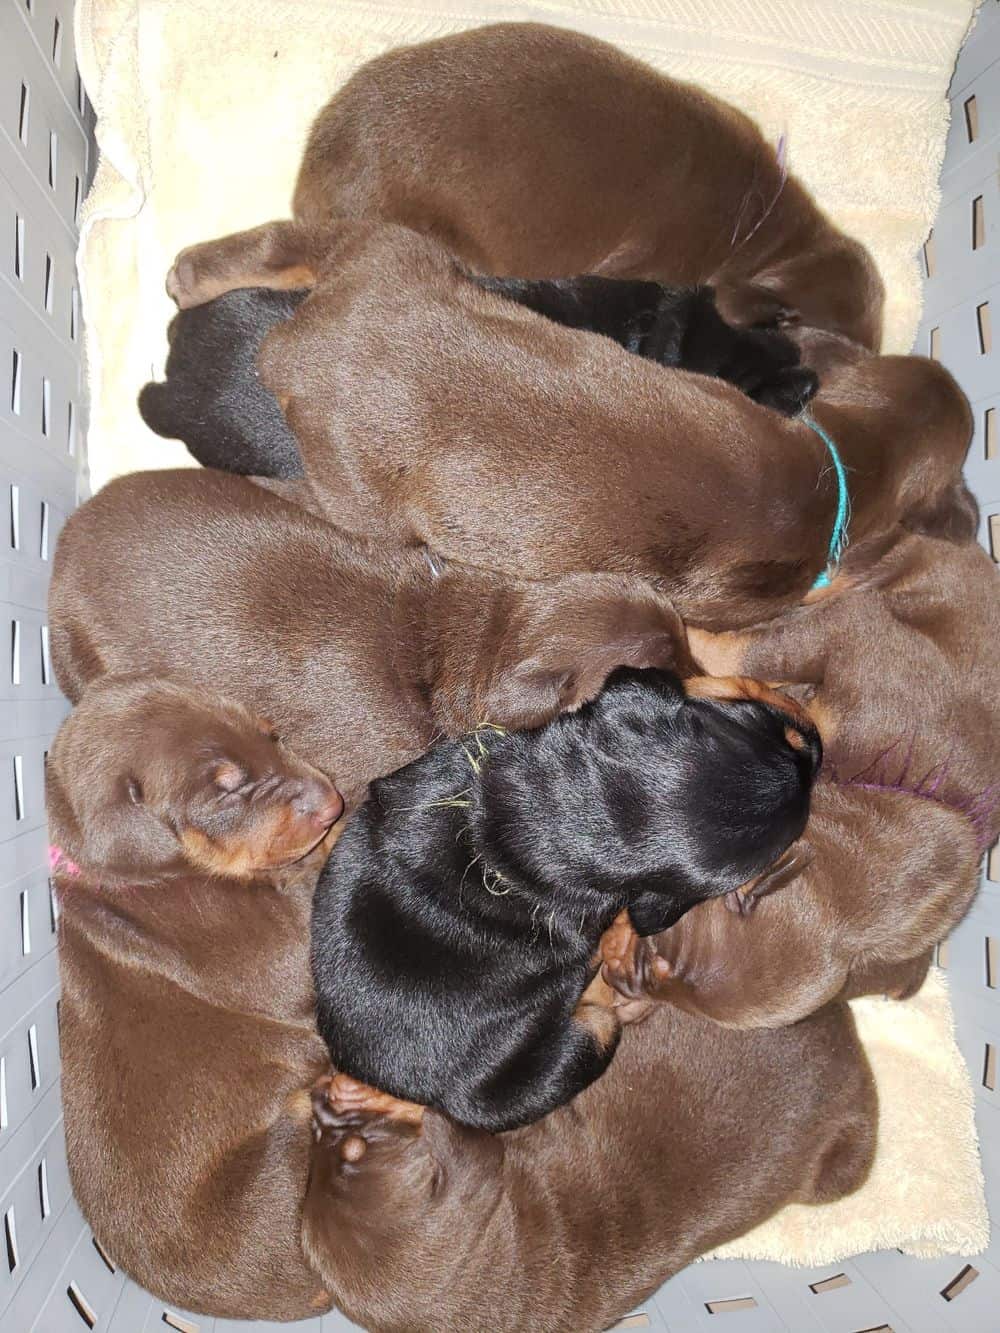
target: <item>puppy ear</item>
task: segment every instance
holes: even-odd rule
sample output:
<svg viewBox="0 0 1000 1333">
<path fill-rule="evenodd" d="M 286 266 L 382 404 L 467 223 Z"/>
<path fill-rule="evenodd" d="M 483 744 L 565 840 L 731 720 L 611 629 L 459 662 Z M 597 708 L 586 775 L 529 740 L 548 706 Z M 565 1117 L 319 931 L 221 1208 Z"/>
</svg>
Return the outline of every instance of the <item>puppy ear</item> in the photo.
<svg viewBox="0 0 1000 1333">
<path fill-rule="evenodd" d="M 599 693 L 610 674 L 620 666 L 669 669 L 685 677 L 699 671 L 691 656 L 683 623 L 670 601 L 641 579 L 620 575 L 580 574 L 567 576 L 552 583 L 526 585 L 515 597 L 490 679 L 480 699 L 484 719 L 522 730 L 542 725 L 561 713 L 575 711 Z"/>
<path fill-rule="evenodd" d="M 963 482 L 959 481 L 910 509 L 902 518 L 902 527 L 916 535 L 933 537 L 955 542 L 970 540 L 976 536 L 979 522 L 979 509 L 976 500 Z"/>
<path fill-rule="evenodd" d="M 70 783 L 65 781 L 51 755 L 45 779 L 50 842 L 61 849 L 69 860 L 96 876 L 141 877 L 177 865 L 183 856 L 176 837 L 142 802 L 141 790 L 134 783 L 113 794 L 88 792 L 84 802 L 73 802 Z"/>
<path fill-rule="evenodd" d="M 290 394 L 298 389 L 298 367 L 297 352 L 302 352 L 301 341 L 289 329 L 301 319 L 298 311 L 290 320 L 276 325 L 270 329 L 262 342 L 256 358 L 257 375 L 261 384 L 277 398 L 282 407 Z"/>
<path fill-rule="evenodd" d="M 793 314 L 776 292 L 761 284 L 743 281 L 732 283 L 722 283 L 715 288 L 715 299 L 718 312 L 726 322 L 737 327 L 772 326 L 782 322 L 794 322 Z"/>
</svg>

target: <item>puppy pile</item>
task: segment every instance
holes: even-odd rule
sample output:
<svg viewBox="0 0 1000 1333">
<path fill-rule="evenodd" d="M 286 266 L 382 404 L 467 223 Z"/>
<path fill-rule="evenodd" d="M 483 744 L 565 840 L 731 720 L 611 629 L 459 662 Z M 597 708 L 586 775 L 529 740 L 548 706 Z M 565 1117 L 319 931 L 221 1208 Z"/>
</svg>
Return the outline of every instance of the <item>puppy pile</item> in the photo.
<svg viewBox="0 0 1000 1333">
<path fill-rule="evenodd" d="M 47 758 L 47 795 L 60 917 L 62 1084 L 71 1179 L 80 1205 L 112 1260 L 162 1299 L 215 1316 L 296 1320 L 336 1306 L 375 1333 L 604 1329 L 681 1267 L 792 1203 L 840 1198 L 862 1184 L 875 1151 L 875 1089 L 845 1001 L 865 993 L 912 994 L 935 946 L 969 908 L 982 850 L 1000 835 L 1000 720 L 986 670 L 1000 626 L 999 590 L 962 477 L 971 413 L 948 372 L 923 358 L 878 356 L 882 287 L 865 249 L 833 228 L 752 124 L 733 109 L 583 36 L 539 25 L 505 24 L 390 53 L 361 69 L 318 115 L 301 164 L 291 219 L 183 250 L 166 281 L 177 304 L 165 381 L 142 388 L 141 413 L 158 433 L 183 440 L 204 469 L 139 473 L 112 483 L 68 520 L 55 555 L 50 606 L 52 664 L 73 708 Z"/>
</svg>

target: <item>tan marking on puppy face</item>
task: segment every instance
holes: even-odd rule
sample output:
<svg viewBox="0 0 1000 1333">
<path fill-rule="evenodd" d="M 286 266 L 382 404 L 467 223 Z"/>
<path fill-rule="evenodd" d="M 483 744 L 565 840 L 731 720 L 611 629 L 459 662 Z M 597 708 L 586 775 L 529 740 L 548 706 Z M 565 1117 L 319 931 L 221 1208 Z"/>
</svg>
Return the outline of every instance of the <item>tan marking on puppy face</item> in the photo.
<svg viewBox="0 0 1000 1333">
<path fill-rule="evenodd" d="M 279 869 L 304 858 L 329 836 L 299 815 L 286 803 L 262 811 L 248 810 L 244 819 L 239 821 L 225 838 L 212 838 L 196 828 L 183 829 L 180 836 L 185 853 L 193 864 L 213 874 L 238 879 L 252 878 L 262 872 Z"/>
<path fill-rule="evenodd" d="M 599 1050 L 603 1053 L 609 1051 L 613 1046 L 619 1034 L 621 1025 L 613 1007 L 614 994 L 598 972 L 584 994 L 599 994 L 602 998 L 596 1002 L 581 1000 L 574 1013 L 574 1019 L 586 1029 L 594 1039 Z M 600 982 L 599 987 L 595 989 L 594 982 Z"/>
<path fill-rule="evenodd" d="M 729 700 L 743 699 L 769 705 L 801 725 L 812 728 L 813 722 L 807 709 L 791 698 L 764 682 L 751 677 L 741 676 L 700 676 L 684 682 L 685 695 L 694 698 Z M 802 748 L 803 742 L 799 736 L 797 742 L 789 741 L 797 748 Z"/>
</svg>

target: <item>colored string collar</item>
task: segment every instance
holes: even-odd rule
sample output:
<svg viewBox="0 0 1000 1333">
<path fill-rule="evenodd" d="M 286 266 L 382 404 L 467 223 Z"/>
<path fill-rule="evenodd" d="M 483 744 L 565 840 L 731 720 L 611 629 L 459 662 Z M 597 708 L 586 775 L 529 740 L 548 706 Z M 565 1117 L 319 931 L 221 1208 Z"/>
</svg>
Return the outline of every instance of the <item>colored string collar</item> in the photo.
<svg viewBox="0 0 1000 1333">
<path fill-rule="evenodd" d="M 829 586 L 848 543 L 848 526 L 850 518 L 850 501 L 846 471 L 835 443 L 828 433 L 807 412 L 800 419 L 816 433 L 826 446 L 837 478 L 838 490 L 838 504 L 833 528 L 828 549 L 826 569 L 818 575 L 812 587 L 816 589 Z"/>
</svg>

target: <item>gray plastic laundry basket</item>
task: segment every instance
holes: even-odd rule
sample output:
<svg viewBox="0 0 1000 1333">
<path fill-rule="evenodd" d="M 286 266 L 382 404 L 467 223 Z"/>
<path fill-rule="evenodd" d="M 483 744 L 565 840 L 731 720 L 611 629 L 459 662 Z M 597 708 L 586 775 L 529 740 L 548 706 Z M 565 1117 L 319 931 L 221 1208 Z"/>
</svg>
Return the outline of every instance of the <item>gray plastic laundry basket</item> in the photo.
<svg viewBox="0 0 1000 1333">
<path fill-rule="evenodd" d="M 118 1273 L 96 1244 L 70 1195 L 61 1122 L 54 911 L 48 879 L 43 789 L 44 752 L 66 709 L 51 678 L 45 621 L 49 561 L 61 524 L 85 488 L 81 325 L 74 267 L 77 215 L 95 150 L 73 56 L 72 0 L 0 0 L 0 570 L 0 844 L 0 1175 L 0 1333 L 153 1333 L 282 1328 L 287 1325 L 212 1320 L 165 1306 Z M 1000 558 L 1000 2 L 987 0 L 956 68 L 941 212 L 926 251 L 926 308 L 916 350 L 938 356 L 957 375 L 973 403 L 977 428 L 967 476 L 983 507 L 983 542 Z M 998 1333 L 1000 1326 L 1000 1242 L 996 1231 L 990 1251 L 974 1258 L 918 1261 L 891 1250 L 820 1270 L 800 1270 L 769 1263 L 715 1262 L 689 1267 L 620 1326 L 680 1333 L 944 1333 Z M 972 1071 L 991 1213 L 1000 1217 L 1000 856 L 994 857 L 975 908 L 939 954 L 950 978 L 962 1050 Z M 295 1326 L 311 1333 L 339 1333 L 354 1326 L 336 1313 Z"/>
</svg>

